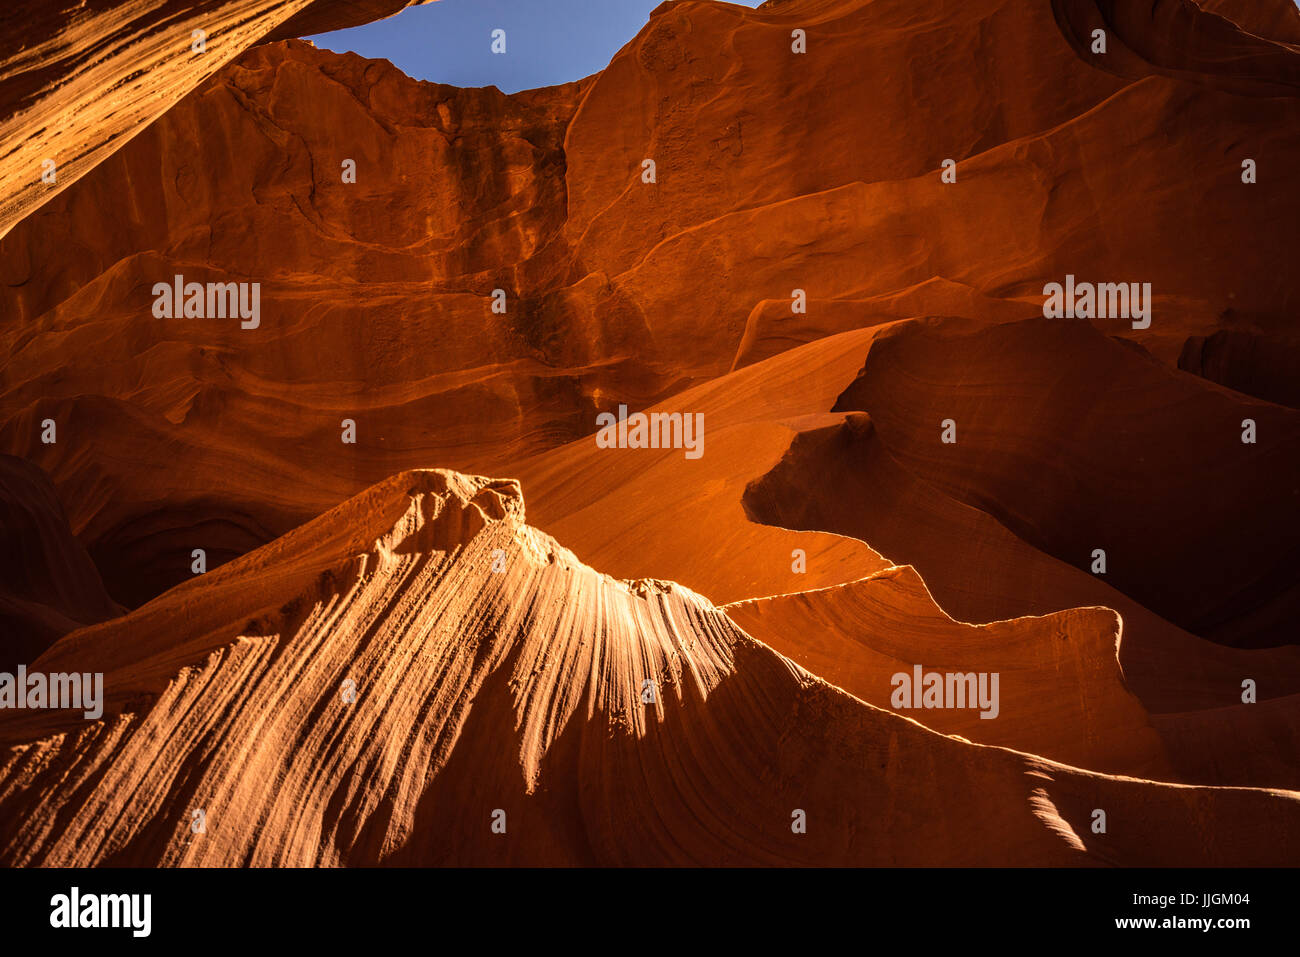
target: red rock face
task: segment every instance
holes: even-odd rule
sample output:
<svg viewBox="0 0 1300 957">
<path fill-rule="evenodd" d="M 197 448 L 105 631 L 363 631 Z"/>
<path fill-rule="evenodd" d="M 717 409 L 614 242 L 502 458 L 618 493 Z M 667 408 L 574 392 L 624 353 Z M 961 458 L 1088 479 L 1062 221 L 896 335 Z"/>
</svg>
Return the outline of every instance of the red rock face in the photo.
<svg viewBox="0 0 1300 957">
<path fill-rule="evenodd" d="M 0 670 L 11 672 L 17 664 L 32 661 L 61 635 L 85 625 L 120 616 L 125 610 L 108 598 L 99 574 L 82 544 L 74 537 L 55 492 L 45 475 L 31 464 L 9 456 L 0 457 L 0 524 L 6 549 L 0 557 L 0 622 L 7 637 L 0 654 Z"/>
<path fill-rule="evenodd" d="M 0 10 L 0 32 L 9 39 L 0 62 L 5 111 L 0 120 L 0 140 L 6 144 L 0 178 L 0 235 L 94 167 L 252 43 L 265 39 L 298 36 L 356 25 L 394 14 L 417 0 L 91 0 L 17 0 Z"/>
<path fill-rule="evenodd" d="M 43 560 L 13 565 L 1 594 L 15 634 L 3 657 L 46 670 L 104 673 L 104 716 L 0 710 L 0 822 L 5 864 L 1249 864 L 1293 862 L 1300 840 L 1300 654 L 1291 627 L 1300 608 L 1300 419 L 1291 382 L 1300 295 L 1289 260 L 1300 238 L 1300 14 L 1290 2 L 1109 4 L 1100 0 L 791 0 L 754 10 L 704 2 L 666 3 L 598 75 L 516 95 L 415 82 L 384 62 L 321 51 L 290 36 L 400 7 L 219 8 L 240 21 L 219 64 L 162 57 L 168 89 L 114 87 L 135 112 L 87 106 L 108 81 L 4 91 L 8 124 L 31 126 L 30 101 L 84 132 L 79 180 L 2 208 L 17 222 L 0 241 L 0 450 L 13 457 L 5 541 Z M 169 316 L 157 297 L 181 282 L 258 284 L 257 315 Z M 596 430 L 619 412 L 703 417 L 702 447 L 639 447 Z M 899 674 L 998 675 L 996 707 L 899 697 Z M 1043 299 L 1067 282 L 1138 284 L 1122 314 L 1055 316 Z M 239 838 L 189 842 L 187 808 L 199 800 Z M 0 168 L 15 184 L 44 134 L 31 133 Z M 112 33 L 88 14 L 69 63 Z M 1091 828 L 1095 808 L 1142 824 L 1106 835 Z M 113 69 L 163 55 L 127 38 Z M 495 809 L 510 818 L 510 842 L 488 840 Z M 817 829 L 791 830 L 793 809 L 817 815 Z"/>
</svg>

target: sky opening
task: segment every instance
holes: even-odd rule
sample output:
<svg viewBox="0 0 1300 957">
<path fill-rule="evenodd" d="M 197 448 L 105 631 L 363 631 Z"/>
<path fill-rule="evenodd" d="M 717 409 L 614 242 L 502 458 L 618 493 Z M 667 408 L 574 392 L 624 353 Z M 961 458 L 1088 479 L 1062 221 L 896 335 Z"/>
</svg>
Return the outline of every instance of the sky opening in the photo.
<svg viewBox="0 0 1300 957">
<path fill-rule="evenodd" d="M 639 32 L 660 0 L 441 0 L 435 3 L 409 8 L 393 17 L 352 28 L 309 37 L 319 47 L 336 52 L 351 51 L 368 58 L 385 58 L 414 78 L 465 87 L 495 86 L 507 93 L 577 80 L 602 70 L 618 50 Z M 505 30 L 505 53 L 493 53 L 493 30 Z M 738 5 L 756 7 L 761 0 L 744 0 Z"/>
</svg>

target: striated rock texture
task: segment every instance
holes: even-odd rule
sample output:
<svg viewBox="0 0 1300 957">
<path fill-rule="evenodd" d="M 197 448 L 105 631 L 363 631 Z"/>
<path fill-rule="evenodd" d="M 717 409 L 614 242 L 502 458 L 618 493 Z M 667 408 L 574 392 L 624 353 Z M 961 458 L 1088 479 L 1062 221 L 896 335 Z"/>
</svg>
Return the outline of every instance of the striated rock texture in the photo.
<svg viewBox="0 0 1300 957">
<path fill-rule="evenodd" d="M 0 862 L 15 865 L 683 864 L 1286 865 L 1300 852 L 1300 422 L 1295 389 L 1297 286 L 1291 258 L 1300 238 L 1300 13 L 1289 0 L 785 0 L 755 10 L 699 0 L 666 3 L 598 75 L 516 95 L 413 81 L 387 63 L 318 50 L 293 35 L 393 13 L 402 3 L 159 3 L 49 7 L 58 42 L 37 71 L 30 43 L 0 57 L 0 123 L 8 123 L 0 244 L 0 511 L 8 547 L 0 600 L 10 630 L 0 658 L 45 671 L 104 672 L 106 713 L 0 709 Z M 1000 676 L 998 712 L 899 706 L 893 683 L 915 669 Z M 1044 318 L 1045 284 L 1150 283 L 1149 317 Z M 702 417 L 701 447 L 610 448 L 594 436 L 598 414 L 623 410 Z M 258 284 L 257 316 L 167 317 L 156 308 L 156 285 L 185 281 Z M 33 153 L 61 143 L 81 158 L 47 191 L 31 190 Z M 202 60 L 172 45 L 198 19 L 219 25 Z"/>
<path fill-rule="evenodd" d="M 358 865 L 363 864 L 1058 864 L 1285 863 L 1300 850 L 1300 793 L 1177 787 L 1084 772 L 1020 753 L 969 744 L 864 704 L 753 640 L 699 595 L 669 582 L 613 580 L 586 567 L 552 539 L 526 526 L 518 484 L 438 471 L 399 474 L 274 543 L 121 619 L 65 637 L 37 662 L 44 669 L 109 666 L 109 713 L 91 725 L 54 717 L 0 723 L 0 737 L 31 740 L 8 748 L 0 764 L 0 858 L 6 864 Z M 1088 816 L 1099 803 L 1121 822 L 1105 835 L 1091 835 Z M 813 823 L 803 835 L 790 828 L 796 810 Z M 189 829 L 195 808 L 205 811 L 205 834 Z"/>
<path fill-rule="evenodd" d="M 96 166 L 247 47 L 260 40 L 304 35 L 351 26 L 391 15 L 410 5 L 430 0 L 30 0 L 10 0 L 0 10 L 0 129 L 0 235 Z M 46 175 L 46 160 L 54 162 L 52 181 Z"/>
<path fill-rule="evenodd" d="M 1155 321 L 1143 332 L 1122 320 L 1096 320 L 1101 333 L 1131 337 L 1173 367 L 1189 338 L 1234 329 L 1270 342 L 1287 334 L 1298 304 L 1288 253 L 1300 240 L 1300 196 L 1288 176 L 1300 147 L 1300 101 L 1284 83 L 1300 53 L 1184 3 L 1198 43 L 1215 43 L 1270 79 L 1269 96 L 1249 95 L 1150 65 L 1118 75 L 1079 54 L 1050 0 L 897 0 L 798 2 L 757 10 L 704 2 L 665 3 L 602 73 L 575 84 L 511 96 L 414 82 L 388 65 L 288 41 L 250 49 L 0 241 L 0 333 L 9 357 L 0 391 L 0 450 L 34 460 L 50 475 L 116 599 L 132 607 L 187 578 L 190 549 L 204 545 L 216 563 L 247 552 L 399 469 L 438 464 L 508 475 L 517 459 L 591 433 L 597 411 L 644 407 L 689 385 L 829 334 L 922 314 L 1013 321 L 1038 313 L 1044 283 L 1065 278 L 1152 282 Z M 188 280 L 260 282 L 261 324 L 154 318 L 152 286 L 181 274 Z M 41 445 L 37 423 L 52 416 L 78 437 L 77 447 Z M 1129 48 L 1165 21 L 1125 18 Z M 1232 380 L 1244 388 L 1274 374 L 1249 365 Z M 790 31 L 807 30 L 808 53 L 792 54 Z M 339 442 L 344 417 L 357 422 L 356 446 Z M 1257 161 L 1258 182 L 1242 184 L 1241 163 Z M 957 161 L 955 185 L 940 180 L 943 159 Z M 792 289 L 808 296 L 807 312 L 791 313 Z M 342 182 L 343 160 L 357 162 L 357 183 Z M 644 159 L 656 162 L 656 183 L 641 182 Z"/>
<path fill-rule="evenodd" d="M 1117 589 L 1110 574 L 1092 574 L 1090 561 L 1071 564 L 1042 551 L 1002 524 L 993 505 L 973 505 L 904 467 L 868 411 L 825 411 L 863 386 L 878 344 L 888 356 L 895 341 L 936 345 L 935 372 L 943 350 L 968 347 L 973 323 L 900 321 L 821 339 L 673 396 L 652 410 L 695 409 L 705 414 L 711 452 L 692 462 L 676 450 L 602 450 L 589 438 L 519 463 L 515 474 L 535 498 L 530 520 L 568 543 L 581 557 L 622 577 L 664 575 L 729 605 L 755 637 L 868 701 L 886 702 L 894 669 L 882 668 L 882 657 L 908 647 L 922 665 L 924 648 L 952 653 L 935 639 L 935 619 L 985 623 L 1093 606 L 1119 613 L 1118 649 L 1110 613 L 1078 614 L 1056 644 L 1050 623 L 1033 651 L 999 647 L 997 628 L 963 632 L 986 640 L 971 648 L 969 661 L 999 660 L 1046 672 L 1039 689 L 1078 688 L 1082 697 L 1069 700 L 1049 690 L 1036 720 L 976 720 L 974 738 L 1034 750 L 1110 768 L 1143 761 L 1137 716 L 1117 685 L 1114 659 L 1170 752 L 1196 757 L 1179 764 L 1178 780 L 1294 788 L 1300 786 L 1300 764 L 1285 742 L 1300 726 L 1294 695 L 1300 693 L 1300 648 L 1293 645 L 1245 650 L 1218 645 L 1187 632 Z M 1013 370 L 1041 367 L 1048 378 L 1072 376 L 1083 324 L 1059 323 L 1032 357 L 1010 350 L 973 382 L 1013 382 L 988 394 L 987 421 L 997 421 L 993 396 L 1021 403 Z M 1214 402 L 1221 391 L 1145 359 L 1136 368 L 1132 388 L 1151 391 L 1151 409 L 1162 409 L 1185 384 L 1199 402 Z M 882 616 L 877 598 L 873 626 L 861 591 L 897 564 L 912 565 L 925 584 Z M 1186 475 L 1150 464 L 1149 475 L 1163 495 L 1166 482 L 1198 483 L 1207 501 L 1217 501 L 1226 457 L 1207 457 Z M 1157 715 L 1178 714 L 1211 720 L 1210 711 L 1235 730 L 1209 739 L 1191 723 L 1156 720 Z M 1234 467 L 1246 502 L 1277 477 Z M 1131 722 L 1125 735 L 1090 740 L 1084 729 L 1097 720 Z M 1055 395 L 1022 404 L 1023 421 L 1031 423 L 1065 400 Z M 1158 420 L 1148 433 L 1138 417 L 1123 428 L 1156 443 L 1169 441 Z M 961 716 L 935 710 L 918 719 L 951 730 L 964 726 Z M 1242 702 L 1242 680 L 1255 680 L 1260 701 L 1277 702 L 1267 710 Z M 1127 548 L 1108 549 L 1108 559 L 1161 546 L 1132 538 Z M 914 402 L 928 394 L 910 382 L 891 394 Z M 939 448 L 940 419 L 925 431 Z M 1045 479 L 1044 501 L 1059 490 Z M 1258 546 L 1242 533 L 1240 551 Z M 982 414 L 960 427 L 982 427 Z M 1106 716 L 1088 713 L 1104 700 Z M 963 634 L 949 623 L 940 633 Z"/>
</svg>

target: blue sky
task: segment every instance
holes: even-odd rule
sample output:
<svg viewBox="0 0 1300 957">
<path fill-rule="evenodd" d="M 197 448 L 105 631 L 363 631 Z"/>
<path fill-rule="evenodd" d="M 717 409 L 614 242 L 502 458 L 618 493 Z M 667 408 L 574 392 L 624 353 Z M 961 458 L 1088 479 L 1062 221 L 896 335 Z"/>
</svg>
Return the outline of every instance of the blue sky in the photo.
<svg viewBox="0 0 1300 957">
<path fill-rule="evenodd" d="M 435 3 L 407 9 L 392 18 L 309 38 L 318 46 L 338 52 L 351 51 L 369 58 L 386 58 L 412 77 L 466 87 L 494 85 L 506 92 L 573 81 L 603 69 L 615 53 L 640 30 L 660 0 L 441 0 Z M 506 30 L 506 54 L 491 53 L 491 31 L 497 28 Z M 734 0 L 741 5 L 755 7 L 761 0 Z"/>
<path fill-rule="evenodd" d="M 603 69 L 615 53 L 640 30 L 660 0 L 440 0 L 436 3 L 406 9 L 396 16 L 350 29 L 311 37 L 317 46 L 338 52 L 351 51 L 369 58 L 384 58 L 412 77 L 466 87 L 494 85 L 506 92 L 573 81 Z M 498 27 L 506 31 L 506 54 L 491 53 L 491 32 Z M 761 0 L 739 0 L 741 5 L 755 7 Z"/>
</svg>

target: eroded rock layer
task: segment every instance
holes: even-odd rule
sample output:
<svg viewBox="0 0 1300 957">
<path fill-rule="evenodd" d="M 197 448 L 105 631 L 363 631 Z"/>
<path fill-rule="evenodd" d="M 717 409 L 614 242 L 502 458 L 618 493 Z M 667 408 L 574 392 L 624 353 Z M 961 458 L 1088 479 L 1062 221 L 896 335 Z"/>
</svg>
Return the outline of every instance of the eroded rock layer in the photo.
<svg viewBox="0 0 1300 957">
<path fill-rule="evenodd" d="M 37 664 L 47 668 L 108 666 L 109 714 L 90 725 L 55 715 L 0 723 L 8 747 L 0 763 L 0 857 L 6 864 L 148 864 L 275 865 L 404 863 L 733 864 L 896 864 L 1281 863 L 1300 851 L 1300 793 L 1177 787 L 1083 772 L 1024 754 L 966 743 L 862 703 L 750 638 L 703 598 L 669 582 L 617 582 L 584 566 L 553 540 L 527 527 L 517 484 L 429 470 L 398 475 L 272 544 L 115 622 L 84 630 L 57 643 Z M 1091 835 L 1087 822 L 1095 806 L 1110 808 L 1108 834 Z M 204 833 L 191 830 L 195 811 L 203 811 Z"/>
<path fill-rule="evenodd" d="M 117 600 L 133 606 L 185 579 L 194 546 L 222 562 L 270 540 L 394 471 L 436 463 L 508 474 L 518 459 L 592 432 L 596 412 L 648 405 L 688 386 L 824 335 L 920 314 L 1012 322 L 1039 312 L 1046 281 L 1150 281 L 1154 320 L 1144 331 L 1119 318 L 1094 321 L 1101 333 L 1132 338 L 1173 367 L 1190 339 L 1230 330 L 1255 337 L 1259 348 L 1235 354 L 1232 387 L 1276 400 L 1271 344 L 1287 337 L 1298 302 L 1288 255 L 1300 239 L 1300 193 L 1289 185 L 1300 136 L 1300 102 L 1288 84 L 1300 55 L 1287 45 L 1284 0 L 1259 13 L 1170 3 L 1141 16 L 1088 3 L 957 0 L 800 1 L 753 10 L 716 3 L 665 3 L 603 72 L 573 85 L 509 95 L 415 82 L 388 65 L 288 41 L 257 45 L 215 73 L 149 127 L 0 240 L 0 334 L 10 357 L 0 393 L 0 447 L 45 469 Z M 1109 18 L 1114 58 L 1174 20 L 1223 56 L 1158 68 L 1156 53 L 1119 73 L 1079 51 L 1063 25 L 1064 10 Z M 155 317 L 153 287 L 178 275 L 197 282 L 260 283 L 259 323 Z M 1267 97 L 1223 86 L 1224 61 L 1267 86 Z M 78 448 L 42 445 L 39 424 L 50 417 L 65 426 Z M 356 445 L 340 443 L 343 419 L 357 422 Z M 791 52 L 792 29 L 806 31 L 807 53 Z M 791 312 L 794 289 L 807 296 L 807 311 Z M 1257 164 L 1256 183 L 1242 183 L 1244 161 Z M 944 160 L 956 161 L 955 184 L 942 181 Z M 356 162 L 356 183 L 343 182 L 344 160 Z"/>
<path fill-rule="evenodd" d="M 16 865 L 713 864 L 1288 864 L 1300 855 L 1300 526 L 1294 251 L 1300 238 L 1300 13 L 1289 0 L 789 0 L 752 9 L 695 0 L 666 3 L 598 75 L 518 95 L 416 82 L 385 62 L 319 50 L 293 37 L 394 13 L 402 1 L 59 3 L 29 18 L 49 43 L 19 43 L 0 54 L 0 452 L 2 670 L 104 674 L 104 713 L 0 708 L 0 863 Z M 615 444 L 593 434 L 602 413 L 699 418 L 698 446 Z M 158 289 L 189 282 L 257 288 L 254 312 L 195 315 L 160 307 Z M 929 705 L 897 696 L 899 679 L 922 671 L 1000 681 L 997 700 Z M 1049 318 L 1047 283 L 1131 287 L 1118 314 Z M 46 152 L 58 153 L 56 183 L 38 179 Z"/>
<path fill-rule="evenodd" d="M 260 40 L 303 35 L 351 26 L 393 14 L 411 4 L 430 0 L 64 0 L 14 0 L 0 8 L 0 34 L 5 37 L 0 72 L 0 235 L 79 179 L 246 48 Z"/>
<path fill-rule="evenodd" d="M 125 611 L 110 599 L 89 554 L 72 533 L 62 507 L 47 477 L 30 463 L 8 456 L 0 456 L 0 626 L 5 638 L 0 644 L 0 671 L 12 672 L 15 665 L 33 660 L 58 637 L 81 626 L 116 617 Z"/>
</svg>

